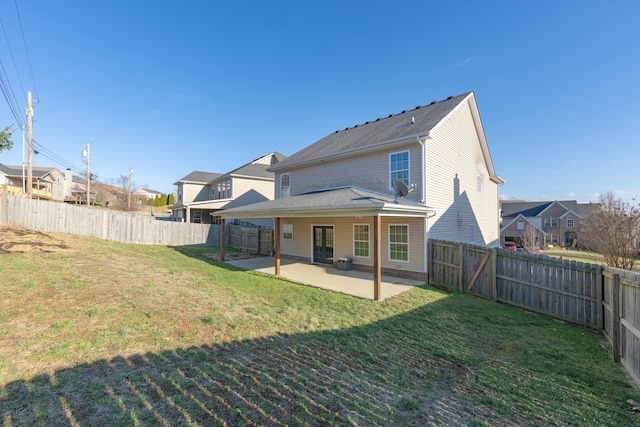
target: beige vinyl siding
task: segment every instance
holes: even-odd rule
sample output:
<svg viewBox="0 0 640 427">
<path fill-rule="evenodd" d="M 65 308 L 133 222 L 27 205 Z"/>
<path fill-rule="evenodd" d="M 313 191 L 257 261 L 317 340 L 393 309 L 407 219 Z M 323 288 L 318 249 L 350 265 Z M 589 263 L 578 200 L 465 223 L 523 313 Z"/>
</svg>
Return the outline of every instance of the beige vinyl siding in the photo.
<svg viewBox="0 0 640 427">
<path fill-rule="evenodd" d="M 409 150 L 410 184 L 416 184 L 416 189 L 407 195 L 408 200 L 418 201 L 420 197 L 421 161 L 421 145 L 414 141 L 402 146 L 396 146 L 392 148 L 371 153 L 363 154 L 335 161 L 325 162 L 307 166 L 303 168 L 277 172 L 276 177 L 279 191 L 280 176 L 284 173 L 291 173 L 291 196 L 313 191 L 348 186 L 361 188 L 388 195 L 393 195 L 393 191 L 390 187 L 389 172 L 389 154 Z"/>
<path fill-rule="evenodd" d="M 255 201 L 274 200 L 274 185 L 273 180 L 263 180 L 246 178 L 234 177 L 232 180 L 232 192 L 233 198 L 238 198 L 245 194 L 254 191 L 265 198 L 262 198 L 255 194 Z"/>
<path fill-rule="evenodd" d="M 435 131 L 431 139 L 426 142 L 427 182 L 427 205 L 436 209 L 436 216 L 430 220 L 431 227 L 429 237 L 434 238 L 485 245 L 494 245 L 499 242 L 498 217 L 498 185 L 490 180 L 477 132 L 469 105 L 465 103 L 459 106 Z M 475 241 L 470 241 L 469 225 L 475 226 Z M 482 188 L 480 193 L 477 188 L 477 176 L 481 176 Z"/>
<path fill-rule="evenodd" d="M 354 264 L 373 266 L 373 217 L 358 218 L 350 217 L 332 217 L 330 218 L 281 218 L 281 224 L 293 224 L 293 240 L 287 240 L 281 239 L 281 255 L 303 257 L 311 259 L 313 255 L 312 228 L 319 225 L 334 227 L 334 259 L 345 257 L 352 258 Z M 424 224 L 424 218 L 410 218 L 382 217 L 381 226 L 381 247 L 382 267 L 402 270 L 423 272 L 425 267 Z M 389 251 L 388 230 L 390 224 L 409 224 L 409 262 L 390 261 L 388 257 Z M 353 224 L 368 224 L 370 233 L 370 258 L 355 257 L 353 253 Z"/>
<path fill-rule="evenodd" d="M 209 200 L 211 197 L 211 187 L 207 185 L 200 184 L 196 184 L 185 183 L 183 186 L 183 199 L 182 203 L 187 203 L 196 201 L 200 201 Z"/>
</svg>

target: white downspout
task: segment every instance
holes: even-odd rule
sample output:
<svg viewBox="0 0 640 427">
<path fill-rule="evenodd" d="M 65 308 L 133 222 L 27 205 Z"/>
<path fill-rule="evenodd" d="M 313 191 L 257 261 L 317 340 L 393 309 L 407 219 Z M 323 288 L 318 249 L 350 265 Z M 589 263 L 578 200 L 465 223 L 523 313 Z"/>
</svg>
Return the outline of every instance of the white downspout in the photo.
<svg viewBox="0 0 640 427">
<path fill-rule="evenodd" d="M 426 206 L 426 151 L 425 144 L 419 137 L 416 138 L 421 147 L 421 185 L 420 183 L 421 191 L 421 199 L 419 203 Z M 428 216 L 425 216 L 424 221 L 424 266 L 423 268 L 426 273 L 429 274 L 428 267 L 428 241 L 429 229 Z"/>
</svg>

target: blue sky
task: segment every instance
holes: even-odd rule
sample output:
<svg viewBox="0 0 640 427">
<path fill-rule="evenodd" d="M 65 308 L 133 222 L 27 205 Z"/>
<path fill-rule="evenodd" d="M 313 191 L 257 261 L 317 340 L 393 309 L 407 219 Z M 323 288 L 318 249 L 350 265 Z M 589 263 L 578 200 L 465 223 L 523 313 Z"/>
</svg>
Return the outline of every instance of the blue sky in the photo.
<svg viewBox="0 0 640 427">
<path fill-rule="evenodd" d="M 102 181 L 113 182 L 134 167 L 133 182 L 164 192 L 174 191 L 173 182 L 193 171 L 226 172 L 274 150 L 288 156 L 331 132 L 468 91 L 475 92 L 496 172 L 507 182 L 500 189 L 501 197 L 511 199 L 596 201 L 598 193 L 612 190 L 629 199 L 640 193 L 640 33 L 638 1 L 375 1 L 318 1 L 100 0 L 7 0 L 0 5 L 3 33 L 0 38 L 3 80 L 8 81 L 15 110 L 23 122 L 28 89 L 39 102 L 34 107 L 34 139 L 44 150 L 34 158 L 34 165 L 83 170 L 82 150 L 91 141 L 91 169 Z M 21 135 L 16 131 L 14 149 L 0 153 L 0 164 L 22 164 Z M 8 103 L 2 98 L 0 117 L 2 127 L 16 122 Z"/>
</svg>

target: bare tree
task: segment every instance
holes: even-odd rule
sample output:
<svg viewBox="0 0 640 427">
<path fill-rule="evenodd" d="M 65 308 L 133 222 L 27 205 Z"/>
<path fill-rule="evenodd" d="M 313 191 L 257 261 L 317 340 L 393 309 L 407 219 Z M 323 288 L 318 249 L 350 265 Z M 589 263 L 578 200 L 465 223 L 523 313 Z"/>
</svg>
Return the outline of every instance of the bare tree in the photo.
<svg viewBox="0 0 640 427">
<path fill-rule="evenodd" d="M 603 256 L 607 265 L 627 270 L 632 270 L 637 256 L 640 251 L 640 205 L 633 199 L 627 202 L 610 191 L 601 195 L 597 204 L 592 204 L 590 213 L 581 221 L 580 232 L 583 243 L 586 248 Z"/>
<path fill-rule="evenodd" d="M 540 234 L 534 225 L 530 223 L 526 223 L 523 235 L 521 236 L 521 240 L 523 247 L 526 252 L 537 254 L 540 253 L 540 249 L 539 238 Z"/>
</svg>

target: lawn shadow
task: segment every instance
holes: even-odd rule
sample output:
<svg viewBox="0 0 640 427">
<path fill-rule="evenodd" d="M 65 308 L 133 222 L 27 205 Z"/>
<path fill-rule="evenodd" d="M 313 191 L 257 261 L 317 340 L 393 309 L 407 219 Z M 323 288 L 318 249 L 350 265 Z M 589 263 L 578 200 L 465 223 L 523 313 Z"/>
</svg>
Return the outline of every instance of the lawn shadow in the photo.
<svg viewBox="0 0 640 427">
<path fill-rule="evenodd" d="M 147 353 L 87 363 L 11 383 L 0 388 L 0 416 L 5 426 L 130 425 L 202 425 L 206 426 L 287 425 L 330 426 L 337 425 L 387 426 L 550 425 L 561 419 L 570 420 L 592 407 L 593 414 L 603 410 L 601 401 L 593 401 L 587 384 L 558 381 L 554 389 L 541 396 L 538 388 L 544 375 L 511 363 L 511 359 L 519 356 L 517 349 L 507 353 L 497 350 L 501 340 L 482 339 L 480 348 L 472 326 L 451 330 L 460 312 L 461 295 L 443 298 L 414 310 L 364 326 L 327 331 L 287 335 Z M 493 375 L 510 385 L 518 383 L 520 400 L 515 403 L 499 395 L 479 377 Z M 577 402 L 575 409 L 565 405 L 549 409 L 548 400 L 564 398 Z M 607 379 L 603 372 L 597 381 Z"/>
</svg>

